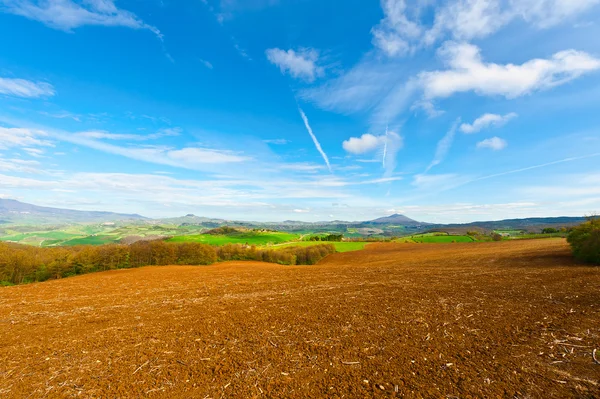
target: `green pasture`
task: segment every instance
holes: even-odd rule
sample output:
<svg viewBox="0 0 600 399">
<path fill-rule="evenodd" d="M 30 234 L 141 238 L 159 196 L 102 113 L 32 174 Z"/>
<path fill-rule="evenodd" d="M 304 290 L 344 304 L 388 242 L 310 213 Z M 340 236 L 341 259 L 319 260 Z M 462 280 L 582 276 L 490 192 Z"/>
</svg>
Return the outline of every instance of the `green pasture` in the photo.
<svg viewBox="0 0 600 399">
<path fill-rule="evenodd" d="M 295 242 L 287 243 L 283 245 L 277 245 L 276 248 L 294 247 L 297 246 L 305 247 L 324 244 L 331 244 L 335 246 L 337 252 L 347 252 L 361 250 L 369 243 L 367 242 L 329 242 L 307 241 L 301 241 Z"/>
<path fill-rule="evenodd" d="M 214 235 L 204 234 L 177 236 L 166 240 L 169 242 L 195 242 L 213 245 L 238 244 L 244 244 L 262 246 L 270 244 L 279 244 L 299 239 L 300 235 L 281 232 L 248 232 L 246 233 L 239 233 L 227 235 Z"/>
</svg>

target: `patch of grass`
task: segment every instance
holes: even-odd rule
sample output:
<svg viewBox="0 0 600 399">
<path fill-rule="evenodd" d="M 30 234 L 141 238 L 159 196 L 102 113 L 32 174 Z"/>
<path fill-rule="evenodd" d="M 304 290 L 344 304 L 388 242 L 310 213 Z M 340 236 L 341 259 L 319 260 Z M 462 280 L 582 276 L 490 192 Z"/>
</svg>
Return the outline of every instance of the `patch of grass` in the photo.
<svg viewBox="0 0 600 399">
<path fill-rule="evenodd" d="M 369 242 L 320 242 L 302 241 L 299 242 L 294 242 L 283 245 L 278 245 L 277 248 L 281 248 L 297 246 L 307 247 L 310 246 L 324 244 L 333 244 L 335 247 L 337 252 L 348 252 L 362 250 Z"/>
<path fill-rule="evenodd" d="M 166 241 L 171 242 L 195 242 L 213 245 L 238 244 L 245 244 L 261 246 L 269 244 L 276 244 L 283 243 L 298 239 L 299 235 L 281 232 L 246 232 L 248 233 L 243 233 L 228 235 L 216 235 L 204 234 L 194 235 L 176 236 Z"/>
</svg>

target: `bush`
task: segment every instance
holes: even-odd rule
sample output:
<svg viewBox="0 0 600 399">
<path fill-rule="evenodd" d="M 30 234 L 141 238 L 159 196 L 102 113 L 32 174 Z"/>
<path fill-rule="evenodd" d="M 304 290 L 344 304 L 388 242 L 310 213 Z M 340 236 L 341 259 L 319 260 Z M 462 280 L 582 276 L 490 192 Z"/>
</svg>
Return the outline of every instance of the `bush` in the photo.
<svg viewBox="0 0 600 399">
<path fill-rule="evenodd" d="M 600 217 L 596 216 L 590 216 L 588 221 L 574 228 L 573 229 L 568 236 L 567 240 L 571 246 L 575 258 L 585 262 L 596 264 L 600 264 Z"/>
<path fill-rule="evenodd" d="M 497 233 L 493 233 L 492 236 L 493 241 L 502 241 L 503 237 L 501 234 Z"/>
</svg>

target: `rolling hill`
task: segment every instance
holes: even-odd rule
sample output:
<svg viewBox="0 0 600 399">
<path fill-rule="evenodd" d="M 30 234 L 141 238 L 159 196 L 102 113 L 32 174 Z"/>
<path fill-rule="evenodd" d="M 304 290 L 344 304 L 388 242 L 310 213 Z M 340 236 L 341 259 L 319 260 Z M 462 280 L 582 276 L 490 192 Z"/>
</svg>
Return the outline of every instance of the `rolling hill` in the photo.
<svg viewBox="0 0 600 399">
<path fill-rule="evenodd" d="M 0 199 L 0 219 L 3 224 L 54 224 L 77 223 L 95 223 L 108 222 L 122 220 L 145 220 L 146 218 L 137 214 L 123 214 L 110 212 L 94 211 L 84 211 L 56 208 L 38 206 L 10 199 Z"/>
</svg>

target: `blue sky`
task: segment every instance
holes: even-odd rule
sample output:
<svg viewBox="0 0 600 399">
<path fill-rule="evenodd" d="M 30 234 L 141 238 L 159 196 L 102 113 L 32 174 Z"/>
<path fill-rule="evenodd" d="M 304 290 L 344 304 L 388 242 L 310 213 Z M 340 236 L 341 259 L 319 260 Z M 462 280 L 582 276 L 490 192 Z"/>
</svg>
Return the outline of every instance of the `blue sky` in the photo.
<svg viewBox="0 0 600 399">
<path fill-rule="evenodd" d="M 429 222 L 459 222 L 534 216 L 583 215 L 600 209 L 600 0 L 388 0 L 378 1 L 278 0 L 203 0 L 187 1 L 149 0 L 0 0 L 0 109 L 0 196 L 48 206 L 138 213 L 155 218 L 187 214 L 248 220 L 366 220 L 398 212 Z"/>
</svg>

